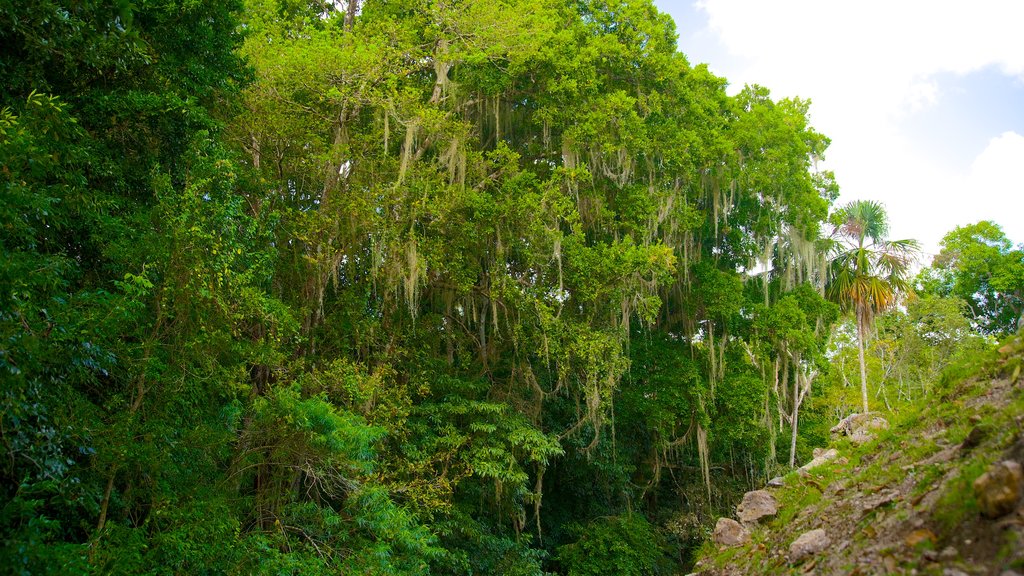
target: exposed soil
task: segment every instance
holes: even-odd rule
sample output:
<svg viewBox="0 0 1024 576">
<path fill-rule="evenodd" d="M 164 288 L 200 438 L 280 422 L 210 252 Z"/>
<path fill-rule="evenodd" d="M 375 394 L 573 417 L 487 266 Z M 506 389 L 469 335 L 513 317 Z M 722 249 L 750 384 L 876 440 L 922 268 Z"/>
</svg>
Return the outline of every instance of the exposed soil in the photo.
<svg viewBox="0 0 1024 576">
<path fill-rule="evenodd" d="M 945 394 L 912 417 L 906 418 L 875 440 L 859 446 L 841 438 L 834 441 L 840 458 L 809 471 L 794 471 L 784 478 L 784 486 L 771 489 L 781 504 L 778 517 L 753 527 L 751 543 L 729 549 L 706 543 L 695 571 L 701 575 L 768 574 L 868 574 L 1002 575 L 1024 574 L 1024 499 L 1019 500 L 1015 511 L 992 520 L 981 513 L 974 491 L 973 482 L 995 462 L 1014 460 L 1024 464 L 1024 394 L 1019 367 L 1024 353 L 1024 340 L 1017 338 L 1016 345 L 1000 349 L 1000 354 L 977 376 L 947 386 Z M 793 564 L 787 557 L 790 544 L 800 535 L 817 527 L 825 530 L 832 544 L 823 552 Z"/>
</svg>

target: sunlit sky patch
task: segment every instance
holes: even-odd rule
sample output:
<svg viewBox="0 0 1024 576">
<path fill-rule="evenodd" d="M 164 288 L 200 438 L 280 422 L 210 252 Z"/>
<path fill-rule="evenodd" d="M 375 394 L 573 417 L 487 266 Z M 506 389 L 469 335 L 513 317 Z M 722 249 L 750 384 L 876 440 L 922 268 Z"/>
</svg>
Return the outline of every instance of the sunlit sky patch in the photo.
<svg viewBox="0 0 1024 576">
<path fill-rule="evenodd" d="M 842 190 L 841 202 L 863 198 L 882 201 L 889 211 L 893 238 L 917 238 L 929 254 L 936 253 L 941 236 L 954 227 L 989 218 L 999 223 L 1015 243 L 1024 242 L 1024 33 L 1024 2 L 1016 0 L 978 0 L 970 2 L 937 0 L 864 0 L 857 2 L 830 2 L 818 0 L 654 0 L 657 6 L 676 20 L 680 47 L 692 64 L 707 63 L 712 71 L 730 80 L 732 94 L 750 82 L 769 87 L 776 98 L 795 96 L 812 99 L 811 121 L 834 141 L 822 168 L 834 170 Z"/>
</svg>

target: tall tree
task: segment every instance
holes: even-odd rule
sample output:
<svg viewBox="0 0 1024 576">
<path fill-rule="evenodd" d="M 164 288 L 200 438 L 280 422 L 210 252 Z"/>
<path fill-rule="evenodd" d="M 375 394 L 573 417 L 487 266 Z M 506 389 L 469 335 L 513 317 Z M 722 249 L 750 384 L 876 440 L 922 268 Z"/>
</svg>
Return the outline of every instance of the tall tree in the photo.
<svg viewBox="0 0 1024 576">
<path fill-rule="evenodd" d="M 725 81 L 678 53 L 674 24 L 647 0 L 163 0 L 0 3 L 0 10 L 0 179 L 0 374 L 5 378 L 0 403 L 0 470 L 0 563 L 31 573 L 150 572 L 419 574 L 583 572 L 585 566 L 647 573 L 659 570 L 664 516 L 730 502 L 735 486 L 759 481 L 761 463 L 775 463 L 771 424 L 810 383 L 791 369 L 782 380 L 798 386 L 773 408 L 768 363 L 749 359 L 745 341 L 768 332 L 751 323 L 750 301 L 776 302 L 788 363 L 813 370 L 819 313 L 791 290 L 818 297 L 824 265 L 817 241 L 835 191 L 829 178 L 810 171 L 829 141 L 808 126 L 806 100 L 774 100 L 759 86 L 728 97 Z M 754 289 L 748 270 L 769 268 L 778 273 Z"/>
<path fill-rule="evenodd" d="M 828 296 L 840 304 L 844 311 L 853 312 L 857 326 L 858 349 L 861 377 L 862 410 L 869 412 L 864 344 L 875 315 L 894 306 L 902 295 L 910 290 L 910 268 L 920 248 L 916 240 L 886 240 L 890 228 L 883 204 L 868 200 L 857 200 L 842 206 L 834 215 L 834 230 L 832 235 L 833 255 L 831 262 L 831 277 L 827 289 Z"/>
</svg>

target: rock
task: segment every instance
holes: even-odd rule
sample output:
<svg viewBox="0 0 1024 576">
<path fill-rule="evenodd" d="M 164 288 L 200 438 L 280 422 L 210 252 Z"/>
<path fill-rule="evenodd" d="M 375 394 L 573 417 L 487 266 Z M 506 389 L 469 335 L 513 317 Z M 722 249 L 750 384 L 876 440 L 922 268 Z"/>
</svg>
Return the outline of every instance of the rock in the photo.
<svg viewBox="0 0 1024 576">
<path fill-rule="evenodd" d="M 849 435 L 852 442 L 856 444 L 863 444 L 874 439 L 876 431 L 885 430 L 889 429 L 889 422 L 880 416 L 865 415 L 868 416 L 862 420 L 858 426 L 854 427 Z"/>
<path fill-rule="evenodd" d="M 874 431 L 889 429 L 889 422 L 877 414 L 869 413 L 852 414 L 841 421 L 830 430 L 835 434 L 847 435 L 856 444 L 863 444 L 873 439 L 875 435 Z"/>
<path fill-rule="evenodd" d="M 789 552 L 789 559 L 791 563 L 797 563 L 808 557 L 816 554 L 824 550 L 831 544 L 831 540 L 823 529 L 815 529 L 801 535 L 790 545 Z"/>
<path fill-rule="evenodd" d="M 751 538 L 750 533 L 744 526 L 732 519 L 723 517 L 718 519 L 712 537 L 713 542 L 721 546 L 732 547 L 742 545 L 750 542 Z"/>
<path fill-rule="evenodd" d="M 982 514 L 989 518 L 997 518 L 1007 514 L 1014 510 L 1020 497 L 1024 475 L 1020 464 L 1011 460 L 994 463 L 988 470 L 974 481 L 973 488 Z"/>
<path fill-rule="evenodd" d="M 784 482 L 783 477 L 775 477 L 771 479 L 767 482 L 767 487 L 780 487 L 784 486 Z"/>
<path fill-rule="evenodd" d="M 950 446 L 934 454 L 922 461 L 915 464 L 917 466 L 924 466 L 948 462 L 954 459 L 957 455 L 960 449 L 958 446 Z"/>
<path fill-rule="evenodd" d="M 972 428 L 963 442 L 960 447 L 963 450 L 969 450 L 978 446 L 991 432 L 991 426 L 979 424 Z"/>
<path fill-rule="evenodd" d="M 778 513 L 778 503 L 772 494 L 765 490 L 756 490 L 745 494 L 741 502 L 737 507 L 737 514 L 740 521 L 744 523 L 756 522 L 764 517 L 773 516 Z"/>
<path fill-rule="evenodd" d="M 916 529 L 908 534 L 905 538 L 904 541 L 907 546 L 913 548 L 924 542 L 934 543 L 936 539 L 936 535 L 929 529 Z"/>
<path fill-rule="evenodd" d="M 827 486 L 823 494 L 825 497 L 833 497 L 842 493 L 845 492 L 848 484 L 848 479 L 844 478 L 838 478 Z"/>
<path fill-rule="evenodd" d="M 886 491 L 879 493 L 867 498 L 862 502 L 861 507 L 864 512 L 867 512 L 875 509 L 879 507 L 893 502 L 898 499 L 900 493 L 896 490 L 886 490 Z"/>
<path fill-rule="evenodd" d="M 823 450 L 815 449 L 813 453 L 814 455 L 813 459 L 802 467 L 800 469 L 807 471 L 822 465 L 838 457 L 838 451 L 834 449 Z"/>
<path fill-rule="evenodd" d="M 839 421 L 839 423 L 830 429 L 830 433 L 841 435 L 848 435 L 855 419 L 862 417 L 857 413 L 853 413 Z"/>
</svg>

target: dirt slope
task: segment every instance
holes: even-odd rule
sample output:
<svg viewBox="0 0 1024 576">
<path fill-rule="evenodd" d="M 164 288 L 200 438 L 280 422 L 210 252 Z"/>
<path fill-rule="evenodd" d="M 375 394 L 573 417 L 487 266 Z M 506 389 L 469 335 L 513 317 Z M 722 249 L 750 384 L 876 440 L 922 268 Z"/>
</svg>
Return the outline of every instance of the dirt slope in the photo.
<svg viewBox="0 0 1024 576">
<path fill-rule="evenodd" d="M 694 573 L 706 575 L 763 574 L 862 574 L 1011 575 L 1024 572 L 1024 499 L 1010 500 L 1009 512 L 994 518 L 973 484 L 997 462 L 1012 461 L 1024 465 L 1024 386 L 1021 382 L 1021 367 L 1024 362 L 1024 339 L 1018 338 L 957 374 L 950 373 L 936 388 L 930 401 L 914 414 L 906 414 L 871 441 L 857 446 L 847 438 L 833 441 L 840 457 L 809 471 L 796 471 L 784 477 L 782 487 L 768 488 L 780 504 L 777 516 L 750 526 L 751 542 L 737 547 L 718 546 L 709 541 L 702 550 Z M 793 563 L 788 556 L 792 542 L 811 529 L 824 529 L 830 543 L 823 551 Z M 1020 478 L 1012 475 L 988 488 L 1001 494 L 1022 488 Z"/>
</svg>

